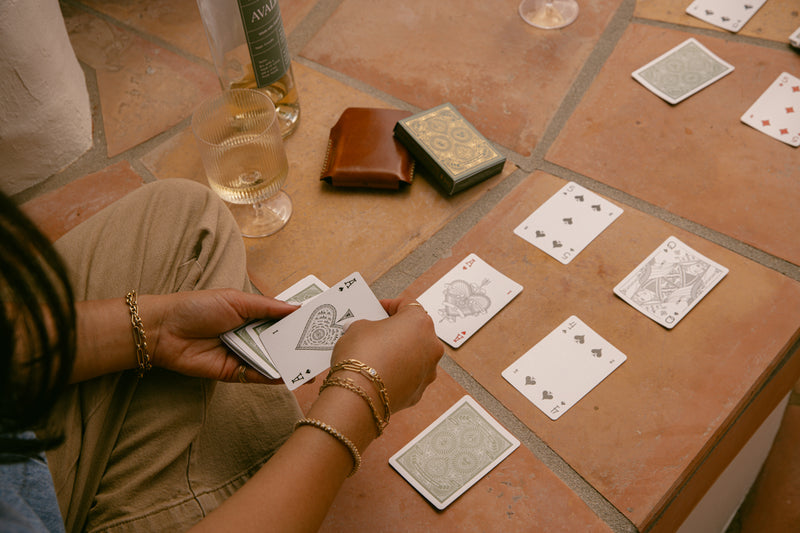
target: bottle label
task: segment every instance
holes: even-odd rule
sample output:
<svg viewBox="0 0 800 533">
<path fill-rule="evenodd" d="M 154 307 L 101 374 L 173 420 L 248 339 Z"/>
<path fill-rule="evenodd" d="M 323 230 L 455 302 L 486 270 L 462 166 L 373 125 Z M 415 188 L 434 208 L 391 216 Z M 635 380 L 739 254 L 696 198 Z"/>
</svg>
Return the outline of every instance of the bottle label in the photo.
<svg viewBox="0 0 800 533">
<path fill-rule="evenodd" d="M 242 20 L 249 51 L 258 88 L 268 86 L 284 76 L 290 65 L 290 58 L 285 33 L 277 0 L 237 0 Z"/>
</svg>

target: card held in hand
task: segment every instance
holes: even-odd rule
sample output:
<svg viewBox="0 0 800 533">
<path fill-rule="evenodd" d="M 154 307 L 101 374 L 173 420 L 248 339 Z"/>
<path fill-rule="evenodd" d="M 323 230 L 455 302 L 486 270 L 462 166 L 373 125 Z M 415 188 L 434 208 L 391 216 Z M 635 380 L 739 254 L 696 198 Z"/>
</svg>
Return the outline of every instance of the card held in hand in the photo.
<svg viewBox="0 0 800 533">
<path fill-rule="evenodd" d="M 360 273 L 356 271 L 309 302 L 260 333 L 260 339 L 287 387 L 292 390 L 309 381 L 330 366 L 330 360 L 335 344 L 344 333 L 347 326 L 354 321 L 362 319 L 371 320 L 380 320 L 389 316 Z"/>
<path fill-rule="evenodd" d="M 671 104 L 676 104 L 710 85 L 734 70 L 733 66 L 716 56 L 694 38 L 690 38 L 631 74 L 633 78 L 655 94 Z"/>
<path fill-rule="evenodd" d="M 610 202 L 576 183 L 569 182 L 531 214 L 513 232 L 563 264 L 568 264 L 593 240 L 615 220 L 622 214 L 623 210 Z"/>
<path fill-rule="evenodd" d="M 458 348 L 522 291 L 522 286 L 493 268 L 475 254 L 470 254 L 416 299 L 425 309 L 433 319 L 437 336 L 453 348 Z"/>
<path fill-rule="evenodd" d="M 552 420 L 556 420 L 605 379 L 626 360 L 626 356 L 588 326 L 576 316 L 571 316 L 501 373 L 504 378 Z"/>
<path fill-rule="evenodd" d="M 390 465 L 436 508 L 442 510 L 470 488 L 515 450 L 519 445 L 519 441 L 497 422 L 472 397 L 464 396 L 454 405 L 410 442 L 389 459 Z"/>
<path fill-rule="evenodd" d="M 672 235 L 654 251 L 624 279 L 614 289 L 614 293 L 645 315 L 668 329 L 672 328 L 718 283 L 726 276 L 728 269 L 697 252 Z"/>
</svg>

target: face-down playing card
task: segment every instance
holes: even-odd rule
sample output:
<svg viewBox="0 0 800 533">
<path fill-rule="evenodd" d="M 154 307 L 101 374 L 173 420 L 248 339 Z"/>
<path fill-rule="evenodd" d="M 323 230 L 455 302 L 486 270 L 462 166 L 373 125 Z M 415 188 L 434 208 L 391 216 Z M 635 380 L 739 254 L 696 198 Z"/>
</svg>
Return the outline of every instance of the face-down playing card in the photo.
<svg viewBox="0 0 800 533">
<path fill-rule="evenodd" d="M 648 317 L 670 330 L 729 272 L 726 268 L 700 254 L 672 235 L 614 288 L 614 293 Z"/>
<path fill-rule="evenodd" d="M 260 340 L 269 354 L 288 388 L 292 390 L 307 382 L 330 366 L 330 359 L 334 346 L 350 323 L 359 319 L 378 320 L 388 317 L 384 309 L 361 275 L 357 271 L 316 297 L 310 302 L 260 333 Z"/>
<path fill-rule="evenodd" d="M 519 441 L 497 422 L 471 397 L 464 396 L 448 410 L 410 442 L 389 459 L 390 465 L 433 505 L 441 511 L 477 482 L 519 446 Z"/>
<path fill-rule="evenodd" d="M 626 356 L 575 316 L 571 316 L 521 357 L 502 372 L 502 376 L 552 420 L 556 420 L 594 388 L 626 360 Z"/>
<path fill-rule="evenodd" d="M 563 264 L 567 264 L 573 259 L 608 226 L 622 214 L 623 210 L 610 202 L 576 183 L 569 182 L 537 209 L 515 228 L 514 233 L 524 239 Z"/>
<path fill-rule="evenodd" d="M 676 104 L 696 93 L 733 71 L 734 67 L 715 55 L 695 39 L 690 38 L 644 66 L 632 73 L 633 78 L 655 94 L 671 104 Z"/>
<path fill-rule="evenodd" d="M 421 295 L 417 300 L 433 318 L 437 336 L 452 347 L 457 348 L 461 345 L 505 306 L 522 290 L 522 286 L 493 268 L 474 254 L 470 254 L 450 271 Z"/>
<path fill-rule="evenodd" d="M 800 146 L 800 79 L 784 71 L 742 116 L 740 121 L 778 140 L 795 147 Z"/>
</svg>

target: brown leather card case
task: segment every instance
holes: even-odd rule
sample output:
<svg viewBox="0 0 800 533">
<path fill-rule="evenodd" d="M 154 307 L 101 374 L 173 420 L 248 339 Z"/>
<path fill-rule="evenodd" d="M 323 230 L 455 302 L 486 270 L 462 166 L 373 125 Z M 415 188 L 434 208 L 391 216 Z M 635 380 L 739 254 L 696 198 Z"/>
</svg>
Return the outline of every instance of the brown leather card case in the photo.
<svg viewBox="0 0 800 533">
<path fill-rule="evenodd" d="M 394 126 L 400 119 L 410 116 L 410 112 L 392 109 L 368 108 L 353 108 L 345 109 L 336 124 L 331 128 L 326 156 L 320 179 L 338 187 L 362 187 L 382 189 L 397 189 L 412 182 L 414 173 L 414 161 L 409 152 L 393 135 Z"/>
</svg>

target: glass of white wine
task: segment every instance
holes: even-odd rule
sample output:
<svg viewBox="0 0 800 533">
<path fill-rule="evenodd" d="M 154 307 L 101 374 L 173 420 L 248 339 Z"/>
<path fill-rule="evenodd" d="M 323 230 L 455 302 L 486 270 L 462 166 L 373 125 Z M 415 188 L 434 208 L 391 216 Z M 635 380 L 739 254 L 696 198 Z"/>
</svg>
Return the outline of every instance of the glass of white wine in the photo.
<svg viewBox="0 0 800 533">
<path fill-rule="evenodd" d="M 193 114 L 192 127 L 210 186 L 229 206 L 244 237 L 262 237 L 275 233 L 286 224 L 292 214 L 292 201 L 282 189 L 288 174 L 288 163 L 275 107 L 271 99 L 262 92 L 250 89 L 229 89 L 203 103 Z"/>
<path fill-rule="evenodd" d="M 579 9 L 576 0 L 522 0 L 518 9 L 520 15 L 524 21 L 533 26 L 544 29 L 556 29 L 564 27 L 570 24 L 576 19 Z"/>
</svg>

